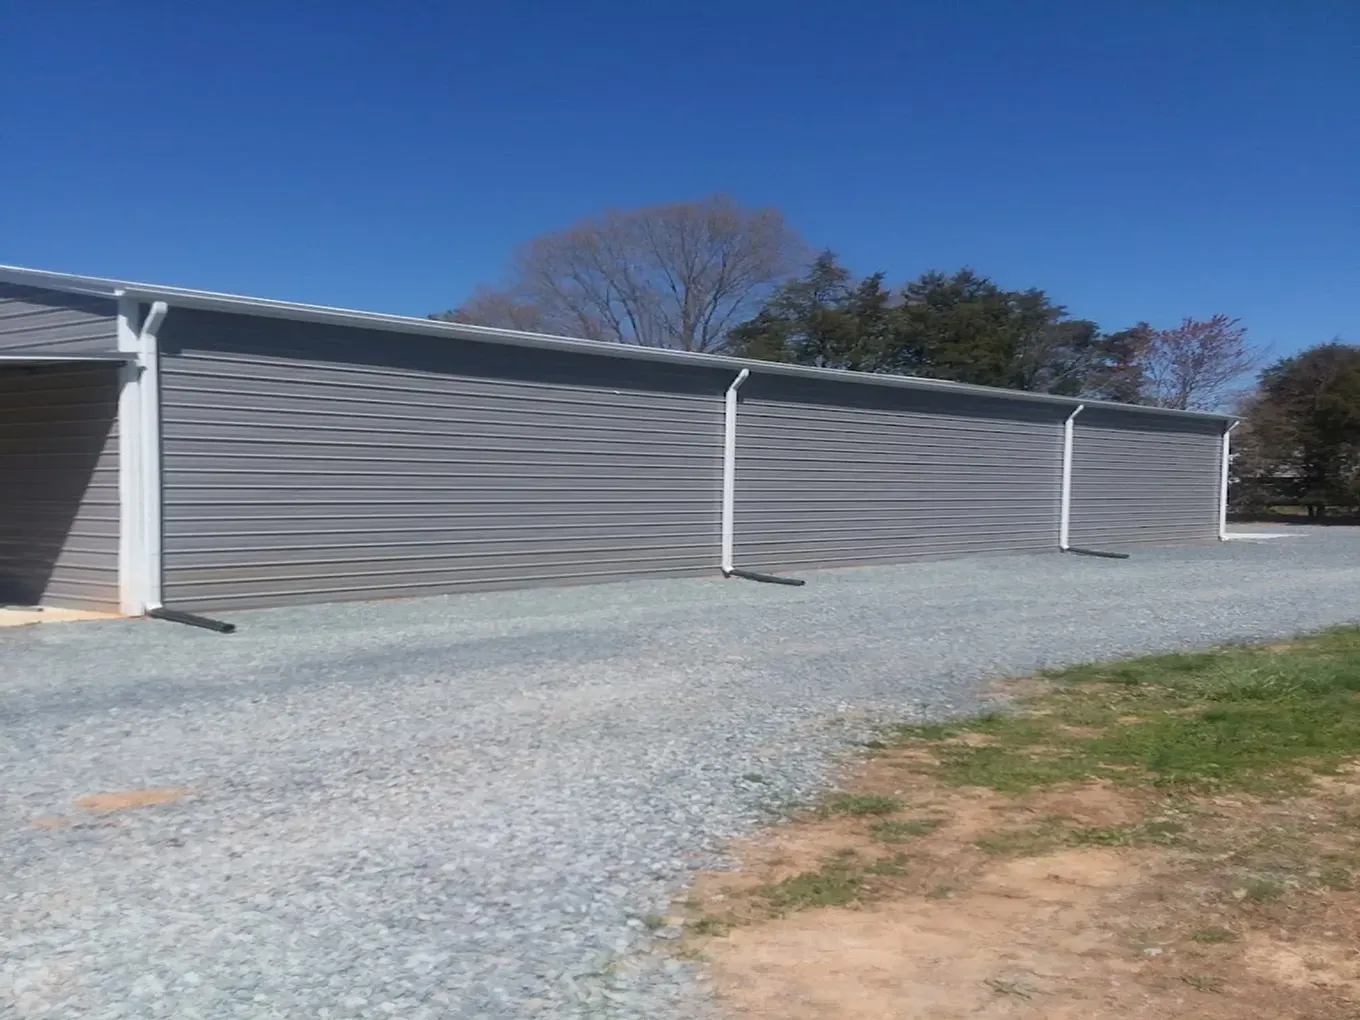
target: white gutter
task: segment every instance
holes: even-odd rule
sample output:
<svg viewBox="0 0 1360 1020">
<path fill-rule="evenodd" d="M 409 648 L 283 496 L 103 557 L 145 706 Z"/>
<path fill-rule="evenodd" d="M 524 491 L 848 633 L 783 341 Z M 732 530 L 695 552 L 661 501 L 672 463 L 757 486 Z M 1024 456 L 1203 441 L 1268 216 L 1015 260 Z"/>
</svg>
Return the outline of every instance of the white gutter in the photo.
<svg viewBox="0 0 1360 1020">
<path fill-rule="evenodd" d="M 1232 431 L 1241 423 L 1240 420 L 1227 424 L 1222 434 L 1220 489 L 1219 514 L 1219 541 L 1228 541 L 1227 520 L 1231 435 Z"/>
<path fill-rule="evenodd" d="M 738 390 L 750 374 L 750 369 L 743 368 L 728 387 L 725 396 L 725 423 L 723 457 L 721 541 L 721 570 L 724 576 L 730 576 L 734 568 L 736 433 L 738 402 Z"/>
<path fill-rule="evenodd" d="M 1070 547 L 1070 523 L 1074 434 L 1074 420 L 1086 407 L 1082 403 L 1074 409 L 1064 421 L 1060 508 L 1060 524 L 1059 547 L 1061 551 L 1068 551 Z"/>
<path fill-rule="evenodd" d="M 705 354 L 565 337 L 403 316 L 92 277 L 78 276 L 0 265 L 0 281 L 73 293 L 138 300 L 143 303 L 168 302 L 180 308 L 259 316 L 348 327 L 390 330 L 408 334 L 438 336 L 524 347 L 598 354 L 611 357 L 732 370 L 759 367 L 762 373 L 994 398 L 1072 406 L 1075 398 L 915 377 L 766 362 L 756 363 L 720 354 Z M 1085 405 L 1165 417 L 1222 421 L 1230 416 L 1216 413 L 1172 410 L 1104 401 L 1085 401 Z"/>
</svg>

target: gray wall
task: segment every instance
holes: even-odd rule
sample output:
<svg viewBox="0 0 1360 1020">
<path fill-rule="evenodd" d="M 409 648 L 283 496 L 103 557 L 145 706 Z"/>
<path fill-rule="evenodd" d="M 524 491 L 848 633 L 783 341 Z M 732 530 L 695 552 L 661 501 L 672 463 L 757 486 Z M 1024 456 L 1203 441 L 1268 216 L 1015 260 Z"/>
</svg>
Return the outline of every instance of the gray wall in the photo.
<svg viewBox="0 0 1360 1020">
<path fill-rule="evenodd" d="M 1070 542 L 1075 548 L 1114 549 L 1136 544 L 1188 542 L 1214 539 L 1218 536 L 1219 516 L 1221 439 L 1223 423 L 1090 408 L 1076 418 L 1074 433 Z"/>
<path fill-rule="evenodd" d="M 60 355 L 80 355 L 92 353 L 112 353 L 117 349 L 116 302 L 111 299 L 68 294 L 0 282 L 0 354 L 42 353 Z"/>
<path fill-rule="evenodd" d="M 116 366 L 0 367 L 0 543 L 0 601 L 117 611 L 119 602 L 118 567 L 119 492 L 116 425 L 119 382 Z"/>
<path fill-rule="evenodd" d="M 172 307 L 161 331 L 164 513 L 164 603 L 201 610 L 608 580 L 638 576 L 714 573 L 719 560 L 722 406 L 730 372 L 186 310 Z"/>
<path fill-rule="evenodd" d="M 738 421 L 737 512 L 734 561 L 738 567 L 772 570 L 882 562 L 993 552 L 1041 551 L 1057 545 L 1064 408 L 1027 402 L 840 383 L 753 376 L 742 389 Z"/>
</svg>

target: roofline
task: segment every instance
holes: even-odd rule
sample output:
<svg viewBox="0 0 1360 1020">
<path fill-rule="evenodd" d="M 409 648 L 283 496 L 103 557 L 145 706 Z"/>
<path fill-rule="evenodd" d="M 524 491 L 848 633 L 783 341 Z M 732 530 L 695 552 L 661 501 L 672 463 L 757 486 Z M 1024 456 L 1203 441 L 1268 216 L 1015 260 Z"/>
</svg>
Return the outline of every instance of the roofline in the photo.
<svg viewBox="0 0 1360 1020">
<path fill-rule="evenodd" d="M 0 265 L 0 281 L 76 294 L 147 301 L 164 301 L 172 306 L 360 328 L 381 329 L 417 335 L 445 336 L 468 340 L 692 366 L 720 367 L 779 375 L 1052 404 L 1072 408 L 1078 405 L 1163 416 L 1229 422 L 1238 420 L 1237 416 L 1218 412 L 1184 411 L 907 376 L 815 367 L 558 336 L 383 313 L 370 312 L 97 277 L 83 276 Z"/>
</svg>

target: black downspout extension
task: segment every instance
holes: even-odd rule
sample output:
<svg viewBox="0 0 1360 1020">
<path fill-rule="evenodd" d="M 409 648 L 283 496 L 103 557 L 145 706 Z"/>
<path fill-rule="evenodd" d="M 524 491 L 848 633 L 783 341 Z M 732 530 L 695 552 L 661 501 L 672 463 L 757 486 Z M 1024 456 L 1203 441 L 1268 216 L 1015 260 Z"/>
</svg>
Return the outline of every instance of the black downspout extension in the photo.
<svg viewBox="0 0 1360 1020">
<path fill-rule="evenodd" d="M 803 586 L 806 582 L 802 579 L 783 577 L 738 569 L 734 569 L 725 572 L 725 576 L 734 577 L 765 583 L 778 584 L 790 586 Z"/>
<path fill-rule="evenodd" d="M 1069 548 L 1064 551 L 1077 555 L 1102 558 L 1119 559 L 1129 559 L 1131 554 L 1075 548 Z"/>
<path fill-rule="evenodd" d="M 147 610 L 146 616 L 153 618 L 201 628 L 224 634 L 232 634 L 236 629 L 236 625 L 185 612 L 163 607 L 155 607 Z"/>
</svg>

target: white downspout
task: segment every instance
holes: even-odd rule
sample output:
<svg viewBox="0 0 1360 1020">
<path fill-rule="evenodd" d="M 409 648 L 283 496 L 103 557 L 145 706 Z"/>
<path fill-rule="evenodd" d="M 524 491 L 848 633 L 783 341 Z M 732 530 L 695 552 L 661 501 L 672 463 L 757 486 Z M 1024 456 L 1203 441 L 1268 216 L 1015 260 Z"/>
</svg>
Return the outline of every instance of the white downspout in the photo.
<svg viewBox="0 0 1360 1020">
<path fill-rule="evenodd" d="M 145 611 L 162 608 L 162 522 L 161 429 L 158 332 L 168 312 L 167 302 L 157 301 L 152 304 L 139 334 L 141 378 L 140 395 L 142 509 L 143 513 L 142 548 L 144 567 L 144 581 Z"/>
<path fill-rule="evenodd" d="M 1060 524 L 1059 547 L 1061 551 L 1068 551 L 1070 547 L 1070 526 L 1074 432 L 1074 420 L 1084 409 L 1085 404 L 1076 407 L 1066 419 L 1064 423 L 1060 506 Z"/>
<path fill-rule="evenodd" d="M 1233 421 L 1225 427 L 1222 437 L 1219 512 L 1219 541 L 1228 541 L 1227 524 L 1227 512 L 1228 504 L 1231 433 L 1239 425 L 1241 421 Z"/>
<path fill-rule="evenodd" d="M 738 390 L 750 374 L 750 369 L 742 369 L 726 390 L 725 399 L 725 424 L 723 458 L 721 540 L 721 570 L 725 577 L 730 575 L 734 568 L 735 488 L 736 448 L 736 432 L 738 401 Z"/>
</svg>

